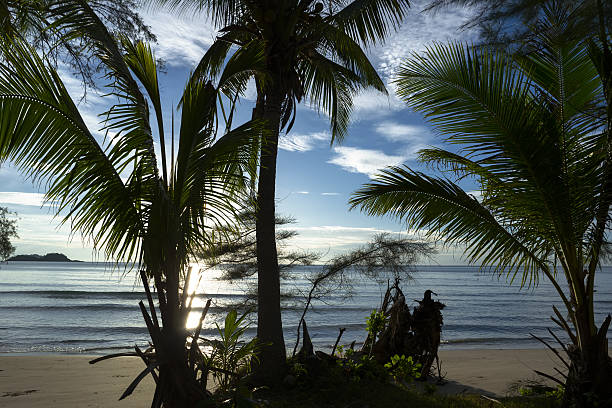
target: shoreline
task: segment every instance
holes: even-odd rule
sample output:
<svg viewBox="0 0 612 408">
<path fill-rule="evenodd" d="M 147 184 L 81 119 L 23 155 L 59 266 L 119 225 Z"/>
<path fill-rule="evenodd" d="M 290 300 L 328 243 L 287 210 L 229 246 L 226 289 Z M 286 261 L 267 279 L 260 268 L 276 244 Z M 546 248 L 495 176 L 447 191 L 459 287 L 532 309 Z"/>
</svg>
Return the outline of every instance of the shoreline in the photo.
<svg viewBox="0 0 612 408">
<path fill-rule="evenodd" d="M 132 408 L 145 406 L 150 403 L 155 385 L 150 376 L 144 379 L 131 396 L 121 402 L 117 400 L 132 380 L 143 368 L 142 362 L 135 358 L 117 358 L 90 365 L 87 361 L 97 356 L 83 355 L 49 354 L 36 355 L 0 355 L 0 407 L 15 408 L 40 408 L 53 406 L 72 407 L 105 407 Z M 437 392 L 447 394 L 473 393 L 497 397 L 508 395 L 510 386 L 516 381 L 537 378 L 533 370 L 538 370 L 548 373 L 561 366 L 553 353 L 545 349 L 455 349 L 440 351 L 439 355 L 447 384 L 437 387 Z"/>
</svg>

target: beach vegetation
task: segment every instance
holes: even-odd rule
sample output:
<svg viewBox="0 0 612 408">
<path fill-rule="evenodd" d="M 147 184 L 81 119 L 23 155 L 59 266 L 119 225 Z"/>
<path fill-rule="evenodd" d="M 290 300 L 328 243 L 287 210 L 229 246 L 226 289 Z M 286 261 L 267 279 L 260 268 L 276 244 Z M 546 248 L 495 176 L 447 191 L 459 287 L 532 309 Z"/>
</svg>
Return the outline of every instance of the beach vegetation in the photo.
<svg viewBox="0 0 612 408">
<path fill-rule="evenodd" d="M 156 0 L 157 4 L 169 4 L 175 9 L 190 10 L 197 6 L 205 9 L 220 29 L 220 34 L 203 57 L 195 72 L 204 76 L 216 76 L 224 62 L 242 56 L 257 59 L 244 68 L 245 76 L 254 80 L 258 96 L 252 118 L 263 120 L 267 131 L 265 143 L 255 146 L 260 149 L 260 166 L 256 185 L 257 207 L 256 227 L 258 278 L 258 314 L 257 335 L 261 342 L 268 345 L 262 349 L 260 360 L 261 376 L 279 380 L 285 370 L 286 353 L 282 327 L 280 281 L 275 228 L 275 187 L 279 135 L 281 131 L 290 131 L 295 119 L 298 104 L 305 100 L 330 118 L 330 142 L 342 140 L 346 134 L 352 108 L 352 97 L 367 87 L 386 93 L 385 86 L 362 47 L 382 42 L 388 33 L 397 28 L 409 9 L 410 2 L 405 0 L 343 1 L 326 2 L 304 1 L 239 1 L 229 0 L 199 3 L 192 0 Z"/>
<path fill-rule="evenodd" d="M 387 323 L 388 318 L 383 311 L 373 310 L 370 315 L 366 319 L 366 330 L 368 334 L 368 339 L 371 343 L 370 342 L 371 347 L 376 341 L 378 336 L 384 329 Z M 370 349 L 370 355 L 371 353 L 371 348 Z"/>
<path fill-rule="evenodd" d="M 368 243 L 351 251 L 339 254 L 326 261 L 322 260 L 323 254 L 310 251 L 288 249 L 290 240 L 299 234 L 288 227 L 296 221 L 291 218 L 276 216 L 276 238 L 281 284 L 282 305 L 304 306 L 297 326 L 295 343 L 291 356 L 295 358 L 301 339 L 301 333 L 307 314 L 313 303 L 324 301 L 326 297 L 331 295 L 348 300 L 353 294 L 355 281 L 364 280 L 381 282 L 392 280 L 409 280 L 417 261 L 431 256 L 436 251 L 431 244 L 401 237 L 397 237 L 388 233 L 378 234 Z M 245 210 L 238 215 L 240 222 L 235 228 L 229 229 L 223 228 L 219 231 L 221 236 L 229 234 L 229 238 L 213 245 L 200 254 L 200 258 L 209 268 L 218 267 L 223 271 L 221 279 L 236 283 L 246 283 L 244 289 L 245 299 L 234 306 L 245 309 L 257 308 L 257 288 L 251 278 L 257 274 L 256 212 L 252 210 Z M 288 288 L 295 276 L 292 272 L 297 266 L 308 266 L 318 262 L 320 268 L 314 269 L 306 277 L 310 284 L 310 288 L 307 293 L 300 293 Z"/>
<path fill-rule="evenodd" d="M 11 241 L 13 239 L 18 237 L 16 225 L 17 221 L 18 220 L 10 218 L 10 211 L 5 207 L 0 207 L 0 261 L 4 262 L 15 252 L 15 248 Z"/>
<path fill-rule="evenodd" d="M 443 172 L 443 177 L 436 177 L 405 167 L 390 167 L 352 195 L 351 205 L 371 215 L 389 215 L 400 218 L 410 228 L 423 230 L 426 236 L 464 247 L 466 260 L 522 286 L 535 286 L 543 277 L 553 285 L 565 309 L 563 313 L 553 306 L 553 319 L 565 337 L 558 344 L 568 357 L 556 354 L 569 371 L 564 379 L 541 373 L 564 386 L 564 406 L 592 407 L 596 397 L 601 405 L 612 400 L 612 362 L 608 354 L 607 335 L 612 316 L 597 322 L 593 305 L 596 278 L 607 243 L 612 199 L 612 140 L 610 135 L 612 119 L 612 54 L 609 34 L 601 13 L 598 35 L 580 41 L 570 35 L 576 22 L 570 18 L 579 3 L 568 4 L 549 1 L 538 21 L 536 33 L 526 52 L 517 54 L 487 47 L 473 47 L 459 43 L 431 45 L 426 52 L 406 60 L 397 73 L 397 93 L 410 107 L 422 113 L 454 149 L 429 148 L 418 153 L 421 161 Z M 476 182 L 479 188 L 476 193 L 466 192 L 458 183 L 466 179 Z"/>
<path fill-rule="evenodd" d="M 384 366 L 389 372 L 392 377 L 400 384 L 405 382 L 409 383 L 420 378 L 421 376 L 421 363 L 415 363 L 412 356 L 398 355 L 397 354 L 392 356 L 389 362 L 387 362 Z"/>
<path fill-rule="evenodd" d="M 64 27 L 74 36 L 83 35 L 90 44 L 106 75 L 107 88 L 115 104 L 102 114 L 102 134 L 89 127 L 53 66 L 31 46 L 18 38 L 4 37 L 1 44 L 0 89 L 0 160 L 11 162 L 41 186 L 56 215 L 111 260 L 126 262 L 127 268 L 138 267 L 148 300 L 148 309 L 142 301 L 139 305 L 151 337 L 152 349 L 127 354 L 143 360 L 147 366 L 128 388 L 122 398 L 129 395 L 141 379 L 151 373 L 157 384 L 152 407 L 184 407 L 211 399 L 205 387 L 207 368 L 198 343 L 201 327 L 210 303 L 205 307 L 196 331 L 185 330 L 192 303 L 191 261 L 212 241 L 211 233 L 218 224 L 231 224 L 256 163 L 249 143 L 261 132 L 258 124 L 252 121 L 234 128 L 217 112 L 224 90 L 237 86 L 235 77 L 227 74 L 214 84 L 197 75 L 189 77 L 181 98 L 181 123 L 177 133 L 166 136 L 158 80 L 158 63 L 147 43 L 113 36 L 84 1 L 78 11 L 79 23 Z M 161 149 L 158 157 L 153 146 L 158 143 Z M 149 288 L 150 280 L 156 290 L 152 293 Z"/>
<path fill-rule="evenodd" d="M 233 309 L 227 314 L 222 329 L 216 322 L 215 324 L 219 335 L 219 339 L 211 340 L 212 348 L 210 359 L 214 368 L 221 369 L 217 371 L 213 371 L 213 376 L 215 380 L 215 384 L 219 387 L 216 392 L 224 393 L 236 388 L 240 379 L 250 373 L 260 347 L 257 338 L 253 338 L 248 341 L 244 339 L 244 334 L 249 326 L 247 319 L 249 312 L 245 312 L 239 317 L 237 311 Z"/>
</svg>

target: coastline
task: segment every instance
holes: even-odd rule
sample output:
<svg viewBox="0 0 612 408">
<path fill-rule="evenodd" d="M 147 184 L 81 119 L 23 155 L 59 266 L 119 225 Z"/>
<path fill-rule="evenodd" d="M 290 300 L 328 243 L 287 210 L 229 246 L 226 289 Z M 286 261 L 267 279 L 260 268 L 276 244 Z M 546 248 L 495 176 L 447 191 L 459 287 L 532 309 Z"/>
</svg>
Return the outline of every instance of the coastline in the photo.
<svg viewBox="0 0 612 408">
<path fill-rule="evenodd" d="M 104 361 L 94 365 L 87 364 L 93 356 L 58 354 L 24 355 L 0 355 L 0 407 L 15 408 L 38 408 L 58 406 L 67 407 L 134 408 L 148 405 L 153 394 L 154 384 L 150 376 L 144 379 L 131 396 L 122 401 L 117 400 L 135 376 L 143 369 L 142 362 L 135 358 L 120 358 Z M 447 384 L 438 387 L 436 392 L 452 394 L 470 393 L 501 397 L 510 393 L 509 387 L 516 381 L 537 378 L 533 370 L 538 370 L 548 373 L 561 366 L 553 353 L 545 349 L 454 349 L 439 351 L 443 371 L 446 375 Z"/>
</svg>

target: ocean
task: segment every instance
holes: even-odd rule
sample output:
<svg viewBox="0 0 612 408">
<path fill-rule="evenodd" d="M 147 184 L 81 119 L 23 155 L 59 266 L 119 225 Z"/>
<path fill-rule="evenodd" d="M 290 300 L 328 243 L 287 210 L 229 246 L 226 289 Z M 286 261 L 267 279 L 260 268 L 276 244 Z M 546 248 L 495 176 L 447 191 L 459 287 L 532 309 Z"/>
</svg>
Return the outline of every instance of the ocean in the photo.
<svg viewBox="0 0 612 408">
<path fill-rule="evenodd" d="M 0 353 L 65 353 L 102 354 L 130 349 L 136 344 L 143 346 L 147 344 L 148 334 L 138 307 L 138 301 L 145 298 L 142 287 L 136 280 L 136 274 L 110 264 L 98 263 L 66 263 L 11 262 L 0 265 Z M 403 291 L 407 299 L 421 299 L 425 290 L 430 288 L 438 295 L 433 297 L 445 304 L 442 349 L 485 348 L 543 348 L 542 344 L 531 338 L 530 333 L 549 339 L 547 327 L 559 331 L 550 319 L 553 304 L 563 310 L 552 286 L 543 279 L 537 287 L 520 289 L 517 283 L 509 285 L 507 281 L 479 271 L 476 266 L 416 266 L 411 280 L 403 282 Z M 321 301 L 315 301 L 306 319 L 315 348 L 329 351 L 337 336 L 340 327 L 346 328 L 341 344 L 365 340 L 365 320 L 371 311 L 379 306 L 387 283 L 361 280 L 355 284 L 352 298 L 347 300 L 337 291 Z M 229 308 L 244 298 L 244 286 L 218 280 L 221 271 L 208 270 L 203 273 L 194 302 L 195 309 L 187 324 L 192 327 L 197 324 L 201 308 L 209 297 L 214 300 L 205 322 L 203 336 L 215 337 L 216 323 L 221 324 Z M 596 284 L 596 318 L 599 325 L 612 309 L 612 267 L 604 267 L 598 276 Z M 302 310 L 300 302 L 304 297 L 297 295 L 288 299 L 283 315 L 286 346 L 292 350 L 295 340 L 297 323 Z M 311 266 L 295 268 L 286 287 L 296 293 L 308 293 L 309 279 L 321 267 Z M 246 333 L 250 336 L 255 335 L 254 322 Z"/>
</svg>

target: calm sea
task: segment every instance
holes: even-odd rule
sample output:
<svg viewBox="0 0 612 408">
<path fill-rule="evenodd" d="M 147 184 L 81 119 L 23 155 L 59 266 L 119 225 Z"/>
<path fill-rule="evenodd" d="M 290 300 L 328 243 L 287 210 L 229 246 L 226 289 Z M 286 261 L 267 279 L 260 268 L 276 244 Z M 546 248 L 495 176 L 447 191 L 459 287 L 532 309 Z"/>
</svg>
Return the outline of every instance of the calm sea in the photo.
<svg viewBox="0 0 612 408">
<path fill-rule="evenodd" d="M 15 262 L 0 265 L 0 353 L 37 353 L 41 352 L 97 354 L 131 348 L 134 344 L 147 345 L 147 333 L 137 302 L 145 297 L 133 273 L 124 274 L 110 265 L 97 263 L 60 263 Z M 427 288 L 439 294 L 436 298 L 444 304 L 443 348 L 538 348 L 543 346 L 531 338 L 529 333 L 548 338 L 546 328 L 555 326 L 550 320 L 552 303 L 561 308 L 551 285 L 543 281 L 536 288 L 524 289 L 480 272 L 475 267 L 457 266 L 418 266 L 412 280 L 404 284 L 406 299 L 420 299 Z M 386 286 L 375 282 L 358 282 L 351 300 L 344 299 L 337 292 L 326 298 L 324 302 L 316 302 L 306 318 L 315 348 L 326 349 L 331 347 L 341 327 L 347 328 L 342 343 L 365 340 L 365 317 L 379 305 Z M 205 322 L 204 335 L 213 337 L 216 331 L 215 322 L 220 324 L 229 307 L 243 297 L 243 286 L 216 280 L 220 272 L 208 271 L 202 276 L 194 306 L 201 308 L 208 297 L 213 299 L 213 306 Z M 605 267 L 598 276 L 596 299 L 597 322 L 601 323 L 606 315 L 612 312 L 612 267 Z M 296 303 L 300 298 L 296 296 L 284 312 L 283 317 L 287 347 L 293 347 L 300 308 Z M 289 285 L 291 289 L 305 292 L 309 288 L 307 278 L 317 271 L 317 266 L 297 268 Z M 195 326 L 199 315 L 196 310 L 187 325 Z M 251 336 L 256 331 L 253 325 L 248 332 Z"/>
</svg>

